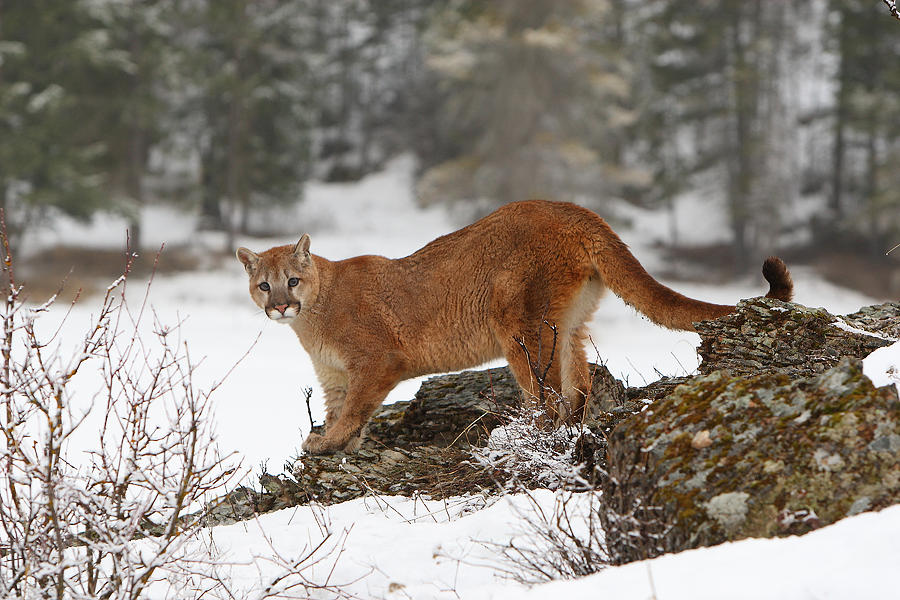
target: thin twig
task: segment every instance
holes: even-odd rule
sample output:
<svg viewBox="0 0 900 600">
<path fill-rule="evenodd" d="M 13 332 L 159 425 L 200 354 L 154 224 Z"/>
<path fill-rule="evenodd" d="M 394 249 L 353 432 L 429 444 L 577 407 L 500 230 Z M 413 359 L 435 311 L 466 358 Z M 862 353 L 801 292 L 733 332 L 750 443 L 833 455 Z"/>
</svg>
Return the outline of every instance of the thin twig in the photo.
<svg viewBox="0 0 900 600">
<path fill-rule="evenodd" d="M 305 387 L 301 390 L 304 395 L 310 426 L 310 431 L 312 431 L 315 426 L 312 413 L 311 406 L 311 399 L 313 391 L 312 387 Z"/>
<path fill-rule="evenodd" d="M 657 600 L 657 595 L 656 588 L 651 566 L 651 564 L 648 560 L 646 563 L 647 569 L 648 579 L 651 590 L 651 600 Z"/>
<path fill-rule="evenodd" d="M 450 448 L 454 446 L 459 439 L 470 431 L 481 419 L 490 414 L 493 414 L 489 411 L 485 411 L 478 417 L 466 426 L 454 439 L 451 443 L 444 447 L 445 450 Z"/>
</svg>

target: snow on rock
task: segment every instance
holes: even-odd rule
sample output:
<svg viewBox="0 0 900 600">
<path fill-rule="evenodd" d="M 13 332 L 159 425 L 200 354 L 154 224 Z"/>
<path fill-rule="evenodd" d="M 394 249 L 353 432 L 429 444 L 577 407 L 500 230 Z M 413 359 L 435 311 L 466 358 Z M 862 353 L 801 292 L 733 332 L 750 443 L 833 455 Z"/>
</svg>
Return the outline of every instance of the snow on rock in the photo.
<svg viewBox="0 0 900 600">
<path fill-rule="evenodd" d="M 900 340 L 889 346 L 875 350 L 868 357 L 863 360 L 863 373 L 872 380 L 877 387 L 894 384 L 900 394 Z"/>
</svg>

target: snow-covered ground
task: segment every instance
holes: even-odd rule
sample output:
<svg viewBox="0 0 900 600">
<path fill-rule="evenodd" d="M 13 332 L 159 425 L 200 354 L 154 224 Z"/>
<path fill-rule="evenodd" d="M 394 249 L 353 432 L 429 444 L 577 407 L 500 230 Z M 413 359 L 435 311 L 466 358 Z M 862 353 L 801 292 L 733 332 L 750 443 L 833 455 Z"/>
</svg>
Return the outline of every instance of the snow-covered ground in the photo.
<svg viewBox="0 0 900 600">
<path fill-rule="evenodd" d="M 554 492 L 538 489 L 530 499 L 520 495 L 505 496 L 485 509 L 479 499 L 452 499 L 445 502 L 415 500 L 399 497 L 360 499 L 322 509 L 304 506 L 265 515 L 256 521 L 215 528 L 212 541 L 220 553 L 222 570 L 239 591 L 258 589 L 281 571 L 266 559 L 274 553 L 295 558 L 321 539 L 322 510 L 330 520 L 336 538 L 349 528 L 339 558 L 335 552 L 307 572 L 311 579 L 343 586 L 345 591 L 364 599 L 566 600 L 723 600 L 856 600 L 866 598 L 896 598 L 900 589 L 900 506 L 852 517 L 806 535 L 775 539 L 750 539 L 614 567 L 580 579 L 539 584 L 530 588 L 510 578 L 512 565 L 500 559 L 495 545 L 528 546 L 533 539 L 522 519 L 539 508 L 551 515 L 556 499 Z M 567 510 L 587 510 L 590 500 L 588 493 L 576 496 Z"/>
<path fill-rule="evenodd" d="M 482 541 L 501 545 L 522 534 L 520 513 L 533 509 L 524 497 L 506 497 L 485 508 L 477 497 L 436 502 L 398 498 L 359 500 L 323 509 L 299 508 L 263 516 L 256 522 L 216 528 L 212 534 L 222 567 L 232 569 L 235 585 L 251 589 L 276 566 L 246 565 L 250 558 L 271 556 L 275 549 L 287 557 L 318 536 L 323 513 L 336 532 L 349 529 L 343 552 L 333 569 L 331 583 L 348 583 L 348 590 L 363 598 L 651 598 L 663 598 L 839 598 L 892 597 L 900 587 L 900 509 L 861 515 L 800 538 L 746 541 L 615 568 L 583 580 L 542 585 L 528 591 L 503 576 L 497 553 Z M 167 324 L 181 323 L 180 337 L 189 344 L 192 358 L 203 360 L 195 378 L 205 388 L 231 372 L 213 397 L 220 451 L 237 453 L 246 469 L 265 464 L 275 473 L 296 454 L 309 426 L 301 388 L 313 386 L 313 417 L 320 422 L 324 412 L 312 367 L 290 329 L 269 321 L 248 299 L 245 272 L 236 260 L 218 269 L 156 277 L 148 298 L 158 319 Z M 312 235 L 312 252 L 334 259 L 372 253 L 395 257 L 410 253 L 428 241 L 457 227 L 444 209 L 416 210 L 411 195 L 412 161 L 399 158 L 387 170 L 352 185 L 310 185 L 305 202 L 281 221 L 296 224 L 296 233 L 280 239 L 238 241 L 254 250 L 295 241 L 304 230 Z M 607 297 L 589 325 L 597 356 L 615 375 L 634 385 L 665 375 L 690 373 L 697 367 L 697 334 L 667 331 L 649 323 L 614 296 Z M 797 301 L 841 314 L 874 302 L 863 295 L 828 284 L 803 269 L 793 269 Z M 88 228 L 62 222 L 58 233 L 42 232 L 38 242 L 47 245 L 59 239 L 91 240 L 96 245 L 121 245 L 125 234 L 114 218 Z M 182 244 L 192 238 L 190 220 L 164 208 L 149 210 L 145 229 L 152 243 Z M 766 288 L 761 276 L 729 285 L 671 284 L 688 296 L 725 303 L 760 294 Z M 621 234 L 653 272 L 652 242 L 666 224 L 652 215 L 632 215 L 638 226 Z M 867 360 L 867 373 L 881 385 L 899 380 L 900 348 L 897 344 Z M 74 343 L 95 309 L 88 299 L 74 308 L 60 334 L 63 343 Z M 88 404 L 98 384 L 96 374 L 83 373 L 76 378 L 76 400 Z M 411 399 L 420 382 L 414 379 L 395 388 L 387 402 Z M 129 282 L 131 303 L 138 305 L 142 293 L 140 281 Z M 51 332 L 65 308 L 59 306 L 43 324 Z M 551 492 L 540 492 L 534 497 L 546 508 L 554 502 Z M 90 443 L 87 435 L 71 440 L 72 450 Z"/>
</svg>

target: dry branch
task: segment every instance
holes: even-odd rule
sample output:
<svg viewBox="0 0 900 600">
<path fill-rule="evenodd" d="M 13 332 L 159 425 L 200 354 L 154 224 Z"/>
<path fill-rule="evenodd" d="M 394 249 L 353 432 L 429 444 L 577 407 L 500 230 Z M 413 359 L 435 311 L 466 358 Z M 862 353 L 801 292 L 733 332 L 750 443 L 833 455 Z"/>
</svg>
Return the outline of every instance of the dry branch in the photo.
<svg viewBox="0 0 900 600">
<path fill-rule="evenodd" d="M 0 598 L 143 598 L 157 585 L 178 590 L 179 597 L 235 597 L 212 550 L 202 544 L 203 514 L 197 511 L 208 501 L 225 493 L 238 472 L 234 459 L 219 455 L 210 418 L 210 395 L 219 385 L 201 391 L 194 384 L 195 367 L 185 342 L 179 338 L 179 325 L 166 326 L 148 306 L 149 284 L 137 311 L 131 311 L 125 293 L 132 257 L 127 253 L 125 273 L 109 287 L 74 350 L 66 349 L 57 335 L 63 326 L 44 338 L 35 323 L 49 313 L 55 298 L 35 308 L 23 303 L 0 213 L 6 300 L 0 304 L 0 353 L 3 357 L 0 379 Z M 296 560 L 271 559 L 282 570 L 272 578 L 269 596 L 297 589 L 326 589 L 340 596 L 337 586 L 312 582 L 303 575 L 306 568 L 329 559 L 329 548 L 339 557 L 343 536 L 332 548 L 330 532 L 321 544 Z M 100 374 L 101 382 L 92 399 L 75 398 L 72 380 L 88 369 Z M 96 443 L 88 453 L 76 453 L 66 448 L 70 437 L 88 434 L 86 423 L 97 426 Z M 61 322 L 71 317 L 71 306 Z"/>
</svg>

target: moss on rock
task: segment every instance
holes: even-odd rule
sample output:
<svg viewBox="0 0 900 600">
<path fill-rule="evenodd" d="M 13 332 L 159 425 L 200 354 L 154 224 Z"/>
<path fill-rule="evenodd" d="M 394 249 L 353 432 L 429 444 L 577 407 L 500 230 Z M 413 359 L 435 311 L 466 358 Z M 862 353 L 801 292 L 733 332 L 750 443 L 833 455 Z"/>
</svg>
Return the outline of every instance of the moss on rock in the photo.
<svg viewBox="0 0 900 600">
<path fill-rule="evenodd" d="M 880 508 L 900 501 L 900 403 L 893 385 L 876 389 L 863 374 L 861 360 L 848 358 L 817 376 L 794 380 L 781 373 L 766 373 L 753 377 L 737 377 L 720 370 L 694 379 L 651 408 L 617 426 L 609 442 L 610 456 L 633 456 L 636 451 L 648 454 L 645 477 L 652 479 L 654 491 L 648 502 L 663 507 L 674 529 L 670 534 L 683 540 L 686 548 L 748 537 L 769 537 L 803 532 L 861 511 Z"/>
</svg>

